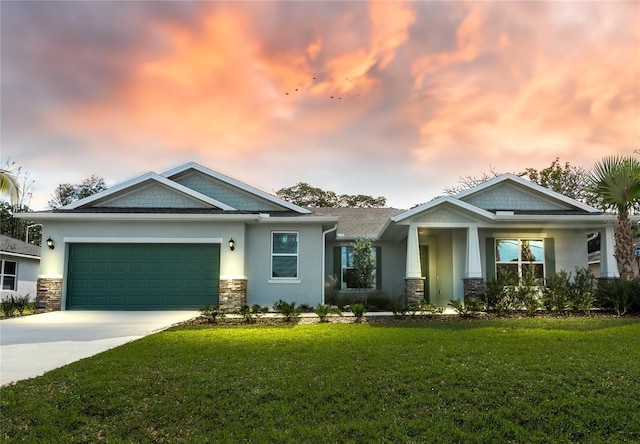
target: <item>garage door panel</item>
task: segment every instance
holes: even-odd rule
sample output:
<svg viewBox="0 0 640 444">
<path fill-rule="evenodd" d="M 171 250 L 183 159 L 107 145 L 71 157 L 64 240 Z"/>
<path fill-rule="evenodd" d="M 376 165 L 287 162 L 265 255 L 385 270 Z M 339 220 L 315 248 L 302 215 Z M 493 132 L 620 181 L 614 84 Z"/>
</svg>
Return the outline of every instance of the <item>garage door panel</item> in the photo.
<svg viewBox="0 0 640 444">
<path fill-rule="evenodd" d="M 67 309 L 124 309 L 128 310 L 177 309 L 196 309 L 206 304 L 218 304 L 219 284 L 220 246 L 214 244 L 72 244 L 69 247 L 69 259 L 67 283 Z"/>
</svg>

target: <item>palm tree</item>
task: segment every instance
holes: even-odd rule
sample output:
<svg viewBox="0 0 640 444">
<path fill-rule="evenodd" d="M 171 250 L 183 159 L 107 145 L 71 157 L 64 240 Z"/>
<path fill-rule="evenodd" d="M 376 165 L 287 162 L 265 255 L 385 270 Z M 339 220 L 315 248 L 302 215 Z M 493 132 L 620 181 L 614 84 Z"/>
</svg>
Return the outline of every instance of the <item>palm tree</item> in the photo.
<svg viewBox="0 0 640 444">
<path fill-rule="evenodd" d="M 0 169 L 0 194 L 8 196 L 14 204 L 18 202 L 20 192 L 20 188 L 17 177 L 10 171 L 2 169 Z"/>
<path fill-rule="evenodd" d="M 634 257 L 633 246 L 633 238 L 629 213 L 640 200 L 640 162 L 633 157 L 613 156 L 607 156 L 596 164 L 590 174 L 590 187 L 595 194 L 600 197 L 607 208 L 615 210 L 618 214 L 618 219 L 615 234 L 615 254 L 621 278 L 632 278 L 634 274 L 632 266 Z"/>
</svg>

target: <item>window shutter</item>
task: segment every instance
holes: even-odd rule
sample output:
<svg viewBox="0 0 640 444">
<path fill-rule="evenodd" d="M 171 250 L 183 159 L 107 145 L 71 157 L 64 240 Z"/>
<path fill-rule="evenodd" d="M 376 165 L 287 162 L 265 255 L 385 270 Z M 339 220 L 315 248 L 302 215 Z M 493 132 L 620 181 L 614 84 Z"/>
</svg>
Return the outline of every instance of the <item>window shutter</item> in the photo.
<svg viewBox="0 0 640 444">
<path fill-rule="evenodd" d="M 491 237 L 486 239 L 486 280 L 492 279 L 496 279 L 495 272 L 495 239 Z"/>
<path fill-rule="evenodd" d="M 544 251 L 545 273 L 545 277 L 548 277 L 556 272 L 555 267 L 556 267 L 555 260 L 555 245 L 554 238 L 544 238 Z"/>
<path fill-rule="evenodd" d="M 376 271 L 375 269 L 376 277 L 376 289 L 381 291 L 382 287 L 382 260 L 381 247 L 377 246 L 376 248 L 375 246 L 376 258 Z"/>
<path fill-rule="evenodd" d="M 333 249 L 333 274 L 336 279 L 333 289 L 340 290 L 342 286 L 341 279 L 342 281 L 341 270 L 341 247 L 336 245 Z"/>
</svg>

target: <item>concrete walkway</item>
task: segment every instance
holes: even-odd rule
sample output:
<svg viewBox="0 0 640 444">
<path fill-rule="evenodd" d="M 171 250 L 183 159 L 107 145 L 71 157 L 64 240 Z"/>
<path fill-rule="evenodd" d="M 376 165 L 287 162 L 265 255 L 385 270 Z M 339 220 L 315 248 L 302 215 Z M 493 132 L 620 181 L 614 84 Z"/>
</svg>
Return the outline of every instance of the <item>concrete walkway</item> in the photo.
<svg viewBox="0 0 640 444">
<path fill-rule="evenodd" d="M 4 320 L 0 321 L 0 386 L 41 375 L 48 371 L 96 354 L 169 327 L 176 324 L 199 316 L 199 311 L 157 311 L 149 312 L 127 311 L 59 311 Z"/>
</svg>

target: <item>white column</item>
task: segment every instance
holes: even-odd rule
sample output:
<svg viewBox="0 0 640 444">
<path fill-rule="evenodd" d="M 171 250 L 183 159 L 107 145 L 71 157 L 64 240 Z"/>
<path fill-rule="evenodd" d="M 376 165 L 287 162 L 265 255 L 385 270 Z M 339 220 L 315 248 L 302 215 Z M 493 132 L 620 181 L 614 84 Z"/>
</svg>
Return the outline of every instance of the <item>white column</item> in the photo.
<svg viewBox="0 0 640 444">
<path fill-rule="evenodd" d="M 482 278 L 481 259 L 478 230 L 477 226 L 470 226 L 467 230 L 466 257 L 465 278 Z"/>
<path fill-rule="evenodd" d="M 619 272 L 617 262 L 615 257 L 614 236 L 614 225 L 607 225 L 602 234 L 601 242 L 600 273 L 600 277 L 605 278 L 619 278 Z"/>
<path fill-rule="evenodd" d="M 407 242 L 406 269 L 406 278 L 422 278 L 419 249 L 418 228 L 417 225 L 411 224 L 409 227 Z"/>
</svg>

